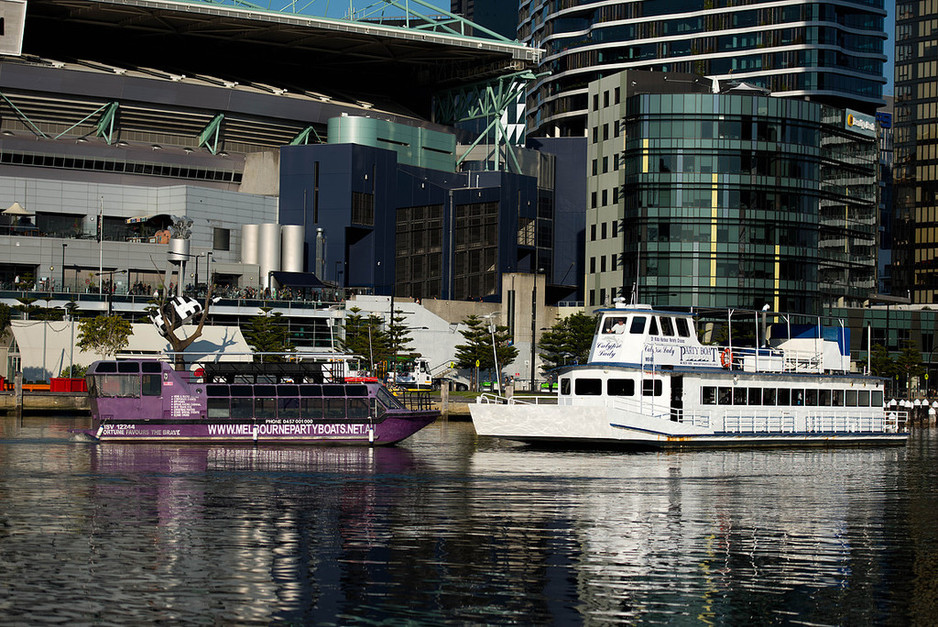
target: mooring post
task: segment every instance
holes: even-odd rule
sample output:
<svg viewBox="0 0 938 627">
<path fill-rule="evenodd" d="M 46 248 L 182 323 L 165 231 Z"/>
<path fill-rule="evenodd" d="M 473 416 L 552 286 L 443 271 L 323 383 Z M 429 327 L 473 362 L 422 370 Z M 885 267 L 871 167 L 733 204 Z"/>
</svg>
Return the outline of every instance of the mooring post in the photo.
<svg viewBox="0 0 938 627">
<path fill-rule="evenodd" d="M 23 406 L 23 376 L 21 370 L 14 375 L 14 408 L 17 410 L 22 410 Z"/>
</svg>

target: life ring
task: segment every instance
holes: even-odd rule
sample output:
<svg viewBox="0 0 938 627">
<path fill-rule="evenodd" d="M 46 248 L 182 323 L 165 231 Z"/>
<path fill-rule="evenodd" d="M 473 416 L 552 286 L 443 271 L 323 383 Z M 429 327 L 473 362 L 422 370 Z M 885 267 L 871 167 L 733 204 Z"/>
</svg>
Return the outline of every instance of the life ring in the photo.
<svg viewBox="0 0 938 627">
<path fill-rule="evenodd" d="M 732 364 L 733 356 L 731 351 L 729 348 L 725 348 L 721 354 L 721 364 L 723 368 L 729 368 Z"/>
</svg>

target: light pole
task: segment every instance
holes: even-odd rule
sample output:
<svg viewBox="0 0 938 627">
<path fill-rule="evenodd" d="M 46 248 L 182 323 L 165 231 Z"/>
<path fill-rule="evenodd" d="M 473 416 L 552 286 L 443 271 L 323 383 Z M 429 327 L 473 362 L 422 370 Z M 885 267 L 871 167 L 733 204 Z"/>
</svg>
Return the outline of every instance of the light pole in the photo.
<svg viewBox="0 0 938 627">
<path fill-rule="evenodd" d="M 69 316 L 71 338 L 70 345 L 70 367 L 68 373 L 70 379 L 73 375 L 74 361 L 74 340 L 75 310 L 79 306 L 73 301 L 69 301 L 65 306 Z"/>
<path fill-rule="evenodd" d="M 500 376 L 500 372 L 497 355 L 497 349 L 495 333 L 496 326 L 494 320 L 494 316 L 498 315 L 500 312 L 495 312 L 483 317 L 488 318 L 489 325 L 488 325 L 492 340 L 492 346 L 496 377 L 496 383 L 499 393 L 501 393 Z"/>
<path fill-rule="evenodd" d="M 62 258 L 61 273 L 60 290 L 65 292 L 65 259 L 66 253 L 67 243 L 62 243 Z"/>
</svg>

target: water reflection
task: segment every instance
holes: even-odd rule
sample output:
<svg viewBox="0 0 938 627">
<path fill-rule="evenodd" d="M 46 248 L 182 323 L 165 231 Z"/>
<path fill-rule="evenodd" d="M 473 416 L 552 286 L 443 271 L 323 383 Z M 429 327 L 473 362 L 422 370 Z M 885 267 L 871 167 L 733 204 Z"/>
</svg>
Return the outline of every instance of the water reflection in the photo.
<svg viewBox="0 0 938 627">
<path fill-rule="evenodd" d="M 161 446 L 75 443 L 67 435 L 75 420 L 48 418 L 0 422 L 0 588 L 1 623 L 31 621 L 231 623 L 278 622 L 333 624 L 380 621 L 432 623 L 783 622 L 928 622 L 934 614 L 936 475 L 935 437 L 920 432 L 907 449 L 736 451 L 642 454 L 539 451 L 476 437 L 470 424 L 437 423 L 395 448 Z"/>
<path fill-rule="evenodd" d="M 895 569 L 889 545 L 898 542 L 895 515 L 896 466 L 905 453 L 898 449 L 731 451 L 637 455 L 536 452 L 520 447 L 475 452 L 471 471 L 483 481 L 503 480 L 496 496 L 484 495 L 472 505 L 478 515 L 486 511 L 492 525 L 527 520 L 521 529 L 558 529 L 557 536 L 543 539 L 530 562 L 545 563 L 559 540 L 577 560 L 570 569 L 584 615 L 629 620 L 673 620 L 676 616 L 708 622 L 723 621 L 737 614 L 774 622 L 796 615 L 822 623 L 840 623 L 843 616 L 882 617 L 902 607 L 881 607 L 882 599 L 855 597 L 854 591 L 886 586 L 892 578 L 906 579 L 905 564 Z M 509 515 L 501 506 L 507 496 L 515 504 Z M 532 549 L 528 533 L 517 543 Z"/>
</svg>

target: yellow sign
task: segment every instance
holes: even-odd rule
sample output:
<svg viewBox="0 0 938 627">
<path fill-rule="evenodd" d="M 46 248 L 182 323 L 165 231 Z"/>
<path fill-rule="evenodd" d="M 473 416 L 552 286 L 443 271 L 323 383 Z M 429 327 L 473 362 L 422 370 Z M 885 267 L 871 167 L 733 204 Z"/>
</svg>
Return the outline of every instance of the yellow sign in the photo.
<svg viewBox="0 0 938 627">
<path fill-rule="evenodd" d="M 475 366 L 478 368 L 480 365 L 480 360 L 477 359 L 475 362 Z"/>
</svg>

